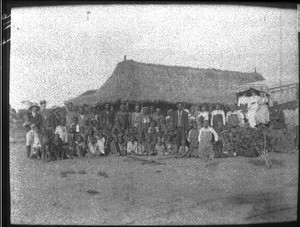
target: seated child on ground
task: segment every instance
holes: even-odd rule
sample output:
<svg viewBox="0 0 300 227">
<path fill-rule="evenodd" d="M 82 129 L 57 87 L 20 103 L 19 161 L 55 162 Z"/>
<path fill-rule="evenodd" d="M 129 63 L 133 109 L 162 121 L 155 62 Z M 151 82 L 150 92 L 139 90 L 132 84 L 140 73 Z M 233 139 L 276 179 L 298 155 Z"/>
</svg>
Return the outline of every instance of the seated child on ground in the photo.
<svg viewBox="0 0 300 227">
<path fill-rule="evenodd" d="M 76 153 L 77 156 L 83 158 L 85 156 L 86 150 L 86 144 L 84 139 L 82 135 L 81 134 L 77 134 L 76 145 L 75 147 Z"/>
<path fill-rule="evenodd" d="M 54 153 L 57 159 L 64 159 L 66 155 L 66 153 L 68 149 L 68 143 L 63 141 L 60 137 L 60 135 L 55 133 L 53 142 L 52 146 L 52 150 Z"/>
<path fill-rule="evenodd" d="M 177 150 L 177 147 L 174 141 L 174 140 L 171 135 L 168 135 L 167 138 L 167 140 L 165 144 L 166 148 L 166 150 L 165 154 L 167 155 L 171 154 L 175 154 Z"/>
<path fill-rule="evenodd" d="M 88 147 L 87 152 L 85 156 L 86 157 L 91 158 L 99 156 L 100 154 L 99 146 L 97 142 L 97 138 L 93 135 L 90 135 L 88 139 Z"/>
<path fill-rule="evenodd" d="M 118 140 L 117 149 L 120 155 L 123 156 L 121 155 L 126 155 L 126 147 L 127 143 L 126 145 L 124 138 L 124 134 L 123 133 L 119 133 L 118 136 Z"/>
<path fill-rule="evenodd" d="M 136 142 L 133 134 L 132 136 L 131 134 L 130 139 L 127 144 L 127 154 L 136 154 L 137 152 L 137 140 Z"/>
<path fill-rule="evenodd" d="M 178 154 L 174 157 L 176 158 L 189 157 L 190 153 L 189 149 L 186 145 L 185 143 L 185 139 L 183 139 L 181 143 L 182 144 L 179 149 Z"/>
<path fill-rule="evenodd" d="M 158 155 L 165 155 L 166 153 L 165 144 L 164 146 L 163 140 L 159 139 L 157 141 L 156 147 L 156 151 Z"/>
<path fill-rule="evenodd" d="M 135 154 L 139 155 L 143 155 L 145 152 L 145 148 L 143 138 L 141 134 L 139 136 L 138 134 L 137 147 L 137 153 Z"/>
<path fill-rule="evenodd" d="M 99 150 L 100 154 L 101 155 L 105 155 L 105 152 L 106 140 L 101 130 L 97 131 L 96 137 Z"/>
</svg>

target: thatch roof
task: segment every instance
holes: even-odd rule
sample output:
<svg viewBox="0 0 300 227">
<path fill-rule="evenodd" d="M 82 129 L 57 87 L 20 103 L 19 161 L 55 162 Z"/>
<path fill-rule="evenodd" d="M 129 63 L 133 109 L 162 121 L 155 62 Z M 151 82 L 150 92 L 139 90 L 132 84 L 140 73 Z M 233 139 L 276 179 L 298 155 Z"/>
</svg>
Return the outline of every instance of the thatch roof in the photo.
<svg viewBox="0 0 300 227">
<path fill-rule="evenodd" d="M 225 71 L 213 69 L 202 69 L 189 67 L 173 66 L 141 63 L 130 60 L 126 60 L 117 64 L 113 73 L 100 89 L 91 95 L 81 96 L 70 100 L 65 103 L 72 102 L 77 105 L 86 103 L 90 104 L 101 103 L 108 101 L 113 103 L 122 100 L 126 100 L 130 102 L 142 101 L 147 102 L 159 102 L 174 103 L 181 101 L 188 103 L 201 103 L 205 102 L 216 103 L 228 103 L 236 101 L 235 89 L 236 85 L 265 80 L 262 76 L 256 72 L 250 73 L 246 73 L 230 71 Z"/>
</svg>

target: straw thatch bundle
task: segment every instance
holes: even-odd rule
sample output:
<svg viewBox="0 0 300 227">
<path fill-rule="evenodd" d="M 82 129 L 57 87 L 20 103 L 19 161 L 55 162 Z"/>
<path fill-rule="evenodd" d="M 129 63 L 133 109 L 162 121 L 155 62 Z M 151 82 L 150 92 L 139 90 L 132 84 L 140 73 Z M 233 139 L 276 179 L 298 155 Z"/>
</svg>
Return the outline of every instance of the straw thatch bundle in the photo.
<svg viewBox="0 0 300 227">
<path fill-rule="evenodd" d="M 126 60 L 117 64 L 113 73 L 100 89 L 89 95 L 81 96 L 67 101 L 66 103 L 71 102 L 77 105 L 86 103 L 91 104 L 110 102 L 114 103 L 123 100 L 131 102 L 143 101 L 144 102 L 155 102 L 174 103 L 181 101 L 188 103 L 201 103 L 205 102 L 216 103 L 227 103 L 236 102 L 235 87 L 240 84 L 244 84 L 256 81 L 265 80 L 262 76 L 256 72 L 252 73 L 245 73 L 230 71 L 224 71 L 213 69 L 201 69 L 188 67 L 170 66 L 141 63 L 130 60 Z"/>
</svg>

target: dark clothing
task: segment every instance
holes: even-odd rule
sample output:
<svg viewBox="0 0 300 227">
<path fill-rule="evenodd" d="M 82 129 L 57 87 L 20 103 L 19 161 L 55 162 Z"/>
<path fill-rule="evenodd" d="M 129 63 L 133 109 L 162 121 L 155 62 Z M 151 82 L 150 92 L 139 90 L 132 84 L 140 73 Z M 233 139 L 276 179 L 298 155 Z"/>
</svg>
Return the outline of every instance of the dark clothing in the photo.
<svg viewBox="0 0 300 227">
<path fill-rule="evenodd" d="M 109 110 L 110 111 L 105 110 L 101 111 L 100 116 L 100 124 L 102 128 L 105 125 L 102 123 L 106 122 L 105 123 L 109 122 L 112 126 L 114 123 L 114 115 L 113 111 Z"/>
<path fill-rule="evenodd" d="M 29 118 L 30 122 L 36 126 L 39 132 L 41 130 L 43 123 L 43 116 L 42 118 L 41 114 L 37 113 L 36 114 L 34 117 L 32 114 L 32 112 L 29 113 Z"/>
<path fill-rule="evenodd" d="M 274 107 L 274 106 L 270 108 L 270 120 L 272 125 L 274 129 L 281 129 L 285 127 L 285 120 L 284 113 L 282 109 L 283 108 L 278 107 Z"/>
<path fill-rule="evenodd" d="M 178 109 L 175 113 L 174 111 L 173 118 L 173 126 L 174 128 L 172 129 L 176 130 L 176 127 L 180 126 L 180 128 L 181 126 L 184 133 L 186 133 L 188 129 L 189 131 L 189 126 L 188 113 L 183 110 L 182 109 L 181 118 L 181 122 L 180 119 L 177 119 L 180 117 L 179 113 Z M 178 125 L 179 121 L 182 124 Z"/>
<path fill-rule="evenodd" d="M 50 126 L 52 127 L 53 131 L 57 128 L 56 127 L 60 124 L 60 117 L 57 113 L 53 111 L 52 113 L 52 117 L 50 119 Z"/>
<path fill-rule="evenodd" d="M 128 112 L 119 111 L 118 113 L 117 111 L 116 117 L 116 121 L 121 125 L 119 126 L 123 126 L 125 130 L 126 128 L 127 130 L 127 128 L 129 124 L 129 116 Z"/>
</svg>

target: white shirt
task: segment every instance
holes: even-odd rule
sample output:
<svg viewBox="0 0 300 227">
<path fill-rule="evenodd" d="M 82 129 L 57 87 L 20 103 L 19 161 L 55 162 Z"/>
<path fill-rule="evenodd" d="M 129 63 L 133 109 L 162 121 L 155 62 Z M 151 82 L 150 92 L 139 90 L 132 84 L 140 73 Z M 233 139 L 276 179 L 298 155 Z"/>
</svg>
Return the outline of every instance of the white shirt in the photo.
<svg viewBox="0 0 300 227">
<path fill-rule="evenodd" d="M 258 101 L 260 98 L 260 96 L 255 95 L 248 98 L 248 110 L 251 110 L 249 111 L 254 110 L 252 111 L 257 110 L 258 106 Z"/>
<path fill-rule="evenodd" d="M 137 143 L 135 140 L 134 142 L 130 141 L 127 143 L 127 153 L 136 153 L 137 151 Z"/>
<path fill-rule="evenodd" d="M 218 141 L 218 135 L 216 131 L 211 127 L 205 128 L 206 127 L 202 127 L 199 132 L 199 135 L 198 140 L 200 144 L 201 140 L 201 136 L 202 132 L 209 131 L 212 133 L 213 133 L 215 140 L 216 141 Z"/>
<path fill-rule="evenodd" d="M 213 123 L 213 119 L 214 115 L 216 115 L 221 114 L 223 118 L 223 125 L 227 124 L 226 123 L 225 114 L 223 110 L 213 110 L 211 116 L 212 114 L 211 121 L 211 126 Z"/>
<path fill-rule="evenodd" d="M 64 142 L 68 142 L 67 133 L 66 126 L 62 126 L 58 125 L 55 130 L 55 134 L 59 134 L 60 137 Z"/>
<path fill-rule="evenodd" d="M 204 117 L 204 120 L 209 120 L 209 112 L 205 111 L 203 112 L 199 112 L 198 119 L 202 116 Z"/>
<path fill-rule="evenodd" d="M 242 104 L 247 104 L 248 102 L 248 98 L 250 97 L 245 96 L 241 96 L 240 98 L 239 96 L 238 103 L 237 105 L 240 106 Z"/>
</svg>

